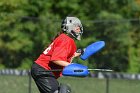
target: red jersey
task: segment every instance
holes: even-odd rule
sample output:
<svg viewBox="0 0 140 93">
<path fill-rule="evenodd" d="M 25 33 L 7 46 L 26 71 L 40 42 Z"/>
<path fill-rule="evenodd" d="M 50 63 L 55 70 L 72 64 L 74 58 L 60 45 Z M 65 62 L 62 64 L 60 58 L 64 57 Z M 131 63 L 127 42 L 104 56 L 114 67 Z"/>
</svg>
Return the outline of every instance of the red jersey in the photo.
<svg viewBox="0 0 140 93">
<path fill-rule="evenodd" d="M 39 57 L 35 62 L 39 65 L 46 69 L 46 70 L 57 69 L 63 69 L 63 67 L 56 64 L 51 61 L 58 60 L 70 62 L 73 56 L 76 51 L 77 50 L 76 45 L 73 39 L 66 35 L 66 34 L 63 33 L 57 37 L 49 46 L 49 47 L 45 49 L 45 50 Z M 53 72 L 56 78 L 60 77 L 62 74 L 62 72 Z"/>
</svg>

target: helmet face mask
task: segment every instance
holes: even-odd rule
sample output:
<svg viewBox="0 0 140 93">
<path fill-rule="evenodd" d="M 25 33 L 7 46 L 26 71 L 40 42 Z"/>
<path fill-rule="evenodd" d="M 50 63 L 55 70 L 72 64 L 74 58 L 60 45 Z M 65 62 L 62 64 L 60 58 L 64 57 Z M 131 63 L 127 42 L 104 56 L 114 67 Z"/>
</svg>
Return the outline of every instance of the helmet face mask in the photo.
<svg viewBox="0 0 140 93">
<path fill-rule="evenodd" d="M 80 20 L 76 17 L 65 17 L 67 18 L 63 20 L 61 28 L 62 28 L 62 31 L 66 32 L 66 33 L 71 35 L 78 40 L 80 40 L 81 36 L 83 32 L 83 27 Z M 80 29 L 80 31 L 79 32 L 75 31 L 78 26 Z"/>
</svg>

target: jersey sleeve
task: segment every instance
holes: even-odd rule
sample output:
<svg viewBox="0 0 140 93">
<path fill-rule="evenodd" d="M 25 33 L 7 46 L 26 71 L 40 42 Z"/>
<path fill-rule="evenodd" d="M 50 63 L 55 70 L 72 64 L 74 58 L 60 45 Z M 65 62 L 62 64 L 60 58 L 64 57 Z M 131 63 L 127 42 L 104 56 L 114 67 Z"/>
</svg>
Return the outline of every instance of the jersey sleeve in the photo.
<svg viewBox="0 0 140 93">
<path fill-rule="evenodd" d="M 54 49 L 51 57 L 51 61 L 56 60 L 67 61 L 67 58 L 70 50 L 69 49 L 69 45 L 70 45 L 68 41 L 62 40 L 60 41 L 55 43 L 54 45 Z"/>
</svg>

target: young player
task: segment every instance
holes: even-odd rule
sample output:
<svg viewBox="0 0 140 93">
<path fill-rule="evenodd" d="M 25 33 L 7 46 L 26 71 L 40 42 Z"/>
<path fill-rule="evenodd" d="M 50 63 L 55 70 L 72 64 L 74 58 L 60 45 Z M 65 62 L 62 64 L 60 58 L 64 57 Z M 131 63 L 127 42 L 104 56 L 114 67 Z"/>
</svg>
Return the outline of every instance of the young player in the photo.
<svg viewBox="0 0 140 93">
<path fill-rule="evenodd" d="M 62 77 L 62 72 L 49 72 L 49 70 L 58 69 L 62 69 L 70 64 L 71 64 L 73 58 L 76 57 L 80 56 L 82 54 L 76 52 L 77 48 L 75 42 L 75 40 L 80 40 L 83 32 L 83 28 L 80 20 L 76 17 L 66 17 L 63 21 L 61 26 L 62 30 L 60 34 L 55 38 L 49 46 L 49 47 L 44 50 L 43 52 L 34 63 L 32 66 L 31 70 L 31 74 L 40 92 L 41 93 L 61 93 L 59 87 L 59 83 L 57 80 L 61 75 Z M 68 91 L 64 93 L 69 93 Z"/>
</svg>

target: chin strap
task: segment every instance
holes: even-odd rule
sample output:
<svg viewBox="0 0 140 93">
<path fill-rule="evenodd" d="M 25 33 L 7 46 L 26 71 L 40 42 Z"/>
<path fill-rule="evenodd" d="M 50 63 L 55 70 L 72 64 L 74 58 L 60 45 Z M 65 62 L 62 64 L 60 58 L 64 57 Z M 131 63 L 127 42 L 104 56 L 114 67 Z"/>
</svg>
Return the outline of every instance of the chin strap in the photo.
<svg viewBox="0 0 140 93">
<path fill-rule="evenodd" d="M 78 40 L 81 40 L 81 33 L 77 33 L 77 34 L 72 30 L 70 34 L 75 38 Z"/>
</svg>

